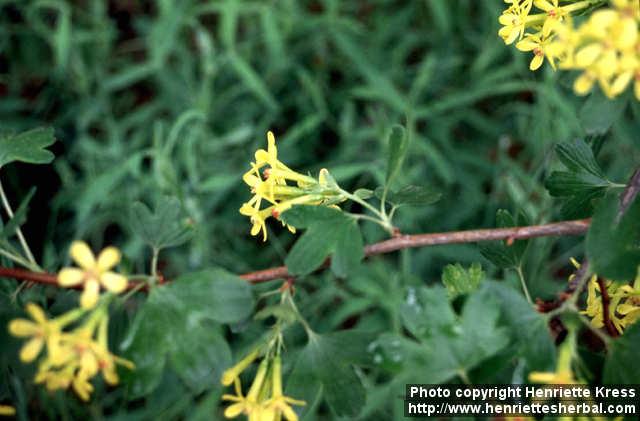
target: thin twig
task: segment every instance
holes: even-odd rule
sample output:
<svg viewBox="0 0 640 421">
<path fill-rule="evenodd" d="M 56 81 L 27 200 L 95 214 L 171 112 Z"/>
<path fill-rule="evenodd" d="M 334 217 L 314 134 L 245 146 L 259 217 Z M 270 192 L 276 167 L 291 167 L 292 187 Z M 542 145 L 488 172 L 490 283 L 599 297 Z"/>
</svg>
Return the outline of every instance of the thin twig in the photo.
<svg viewBox="0 0 640 421">
<path fill-rule="evenodd" d="M 383 241 L 365 246 L 365 255 L 370 256 L 387 253 L 403 249 L 448 244 L 481 242 L 479 241 L 514 240 L 548 236 L 557 236 L 580 235 L 586 232 L 590 224 L 590 219 L 583 219 L 539 225 L 508 228 L 485 229 L 438 233 L 434 233 L 410 235 L 402 235 Z M 27 280 L 57 286 L 56 274 L 40 273 L 19 269 L 0 267 L 0 277 L 5 277 L 22 280 Z M 285 266 L 281 266 L 238 275 L 243 279 L 253 283 L 259 283 L 277 279 L 287 278 L 291 276 Z M 135 288 L 137 282 L 129 282 L 129 288 Z M 161 276 L 159 283 L 167 282 Z M 327 261 L 323 267 L 329 265 Z"/>
<path fill-rule="evenodd" d="M 16 226 L 16 234 L 26 256 L 30 263 L 35 269 L 40 269 L 35 259 L 21 230 L 20 226 Z M 9 218 L 10 219 L 14 218 L 14 213 L 11 206 L 5 193 L 1 181 L 0 183 L 0 199 L 5 210 Z"/>
<path fill-rule="evenodd" d="M 583 219 L 540 225 L 507 228 L 485 229 L 450 232 L 407 235 L 402 235 L 383 241 L 369 245 L 365 247 L 365 257 L 387 253 L 403 249 L 447 244 L 468 243 L 487 241 L 506 240 L 510 239 L 517 240 L 537 237 L 579 235 L 583 234 L 588 230 L 590 219 Z M 239 277 L 253 283 L 259 283 L 290 276 L 286 266 L 281 266 L 244 274 Z M 327 261 L 323 267 L 328 266 Z"/>
<path fill-rule="evenodd" d="M 36 283 L 58 287 L 57 274 L 48 273 L 46 272 L 35 272 L 23 269 L 2 267 L 0 265 L 0 278 L 13 278 L 11 279 L 30 281 Z M 135 281 L 130 281 L 127 286 L 127 290 L 139 289 L 148 290 L 148 286 L 147 282 Z M 82 289 L 84 285 L 80 284 L 69 288 L 76 289 Z M 140 284 L 144 284 L 144 287 L 140 288 Z"/>
</svg>

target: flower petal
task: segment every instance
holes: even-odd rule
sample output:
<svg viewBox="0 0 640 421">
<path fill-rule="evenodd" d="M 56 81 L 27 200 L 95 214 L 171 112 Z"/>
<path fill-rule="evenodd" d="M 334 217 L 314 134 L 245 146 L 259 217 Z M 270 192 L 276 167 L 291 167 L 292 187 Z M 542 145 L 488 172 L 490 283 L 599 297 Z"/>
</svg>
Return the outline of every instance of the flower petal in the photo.
<svg viewBox="0 0 640 421">
<path fill-rule="evenodd" d="M 287 421 L 298 421 L 298 417 L 294 410 L 289 406 L 285 405 L 281 407 L 283 415 Z"/>
<path fill-rule="evenodd" d="M 99 296 L 99 292 L 100 286 L 97 280 L 92 278 L 85 282 L 85 287 L 80 299 L 80 303 L 82 308 L 87 309 L 92 309 L 96 304 L 98 300 Z"/>
<path fill-rule="evenodd" d="M 579 95 L 585 95 L 592 89 L 594 82 L 594 78 L 589 74 L 585 72 L 578 77 L 575 81 L 573 87 L 575 92 Z"/>
<path fill-rule="evenodd" d="M 531 71 L 535 71 L 536 70 L 542 65 L 544 60 L 544 56 L 542 55 L 535 54 L 533 58 L 530 63 L 529 67 Z"/>
<path fill-rule="evenodd" d="M 104 249 L 99 255 L 97 261 L 97 270 L 100 272 L 106 271 L 117 265 L 121 259 L 121 252 L 115 247 L 111 246 Z"/>
<path fill-rule="evenodd" d="M 44 345 L 44 339 L 40 337 L 35 337 L 27 342 L 22 348 L 20 352 L 20 361 L 27 363 L 35 360 L 38 355 L 41 351 Z"/>
<path fill-rule="evenodd" d="M 580 49 L 576 54 L 576 65 L 583 68 L 589 66 L 599 57 L 603 50 L 602 44 L 598 43 L 592 43 Z"/>
<path fill-rule="evenodd" d="M 24 319 L 14 319 L 9 323 L 8 328 L 11 335 L 18 337 L 27 337 L 35 335 L 41 331 L 40 327 L 36 324 L 28 320 Z"/>
<path fill-rule="evenodd" d="M 47 319 L 45 314 L 41 307 L 36 304 L 32 303 L 28 303 L 25 308 L 27 312 L 32 318 L 35 321 L 39 324 L 43 324 L 46 323 Z"/>
<path fill-rule="evenodd" d="M 100 280 L 102 285 L 108 290 L 115 293 L 119 293 L 125 290 L 127 286 L 128 282 L 127 278 L 125 276 L 112 272 L 106 272 L 101 275 Z"/>
<path fill-rule="evenodd" d="M 238 416 L 243 412 L 245 407 L 245 403 L 243 402 L 239 402 L 233 404 L 226 408 L 224 412 L 224 416 L 227 418 L 234 418 Z"/>
<path fill-rule="evenodd" d="M 68 287 L 77 285 L 82 283 L 85 277 L 85 271 L 81 269 L 77 268 L 63 268 L 58 274 L 57 280 L 59 285 L 64 287 Z"/>
<path fill-rule="evenodd" d="M 70 248 L 70 254 L 72 258 L 78 265 L 84 269 L 90 270 L 95 268 L 95 258 L 93 253 L 85 241 L 74 241 Z"/>
</svg>

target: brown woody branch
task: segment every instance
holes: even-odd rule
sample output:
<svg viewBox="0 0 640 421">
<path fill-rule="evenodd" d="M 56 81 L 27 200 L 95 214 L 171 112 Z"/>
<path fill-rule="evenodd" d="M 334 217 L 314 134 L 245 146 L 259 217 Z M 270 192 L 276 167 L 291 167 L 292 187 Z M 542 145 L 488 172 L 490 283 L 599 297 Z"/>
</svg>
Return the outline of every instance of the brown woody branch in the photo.
<svg viewBox="0 0 640 421">
<path fill-rule="evenodd" d="M 511 241 L 538 237 L 580 235 L 586 232 L 590 224 L 590 219 L 583 219 L 539 225 L 508 228 L 484 229 L 450 232 L 407 235 L 400 235 L 390 239 L 365 246 L 365 255 L 370 256 L 387 253 L 403 249 L 448 244 L 503 240 Z M 0 277 L 4 277 L 55 286 L 59 285 L 55 274 L 35 272 L 20 269 L 0 267 Z M 280 266 L 239 275 L 243 279 L 255 284 L 272 280 L 291 277 L 286 266 Z M 139 284 L 132 281 L 129 285 L 129 290 L 134 288 Z"/>
<path fill-rule="evenodd" d="M 605 328 L 607 332 L 610 336 L 615 337 L 619 336 L 617 330 L 610 317 L 610 297 L 607 290 L 605 282 L 602 277 L 598 277 L 597 282 L 600 289 L 602 305 L 603 319 L 603 323 Z"/>
<path fill-rule="evenodd" d="M 510 241 L 537 237 L 579 235 L 584 234 L 589 227 L 590 219 L 583 219 L 539 225 L 508 228 L 484 229 L 450 232 L 407 235 L 402 235 L 383 241 L 365 246 L 365 257 L 387 253 L 403 249 L 447 244 L 466 243 L 485 241 L 506 240 Z M 291 276 L 285 266 L 281 266 L 244 274 L 239 277 L 253 283 L 258 283 Z"/>
</svg>

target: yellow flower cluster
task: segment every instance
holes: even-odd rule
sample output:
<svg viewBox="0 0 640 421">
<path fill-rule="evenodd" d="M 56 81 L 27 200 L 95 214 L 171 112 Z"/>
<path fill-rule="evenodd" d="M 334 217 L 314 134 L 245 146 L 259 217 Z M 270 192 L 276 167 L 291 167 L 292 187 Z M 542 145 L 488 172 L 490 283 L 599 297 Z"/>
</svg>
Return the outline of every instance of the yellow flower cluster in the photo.
<svg viewBox="0 0 640 421">
<path fill-rule="evenodd" d="M 306 405 L 304 401 L 294 399 L 283 394 L 282 385 L 281 360 L 280 355 L 265 356 L 259 366 L 251 386 L 246 396 L 243 395 L 239 375 L 260 356 L 260 350 L 256 349 L 244 358 L 237 364 L 225 372 L 222 377 L 222 384 L 226 386 L 234 384 L 235 395 L 224 394 L 222 399 L 233 403 L 226 408 L 224 414 L 226 418 L 233 418 L 245 414 L 250 421 L 280 421 L 283 417 L 288 421 L 297 421 L 298 417 L 291 405 Z"/>
<path fill-rule="evenodd" d="M 602 0 L 563 1 L 557 0 L 504 0 L 509 6 L 498 19 L 502 26 L 498 33 L 508 45 L 518 40 L 516 48 L 534 53 L 529 68 L 534 71 L 541 66 L 546 58 L 554 69 L 558 67 L 564 70 L 576 70 L 581 72 L 574 82 L 574 91 L 581 96 L 589 92 L 597 81 L 604 94 L 611 98 L 621 94 L 633 81 L 635 97 L 640 101 L 640 39 L 638 28 L 640 21 L 640 3 L 636 0 L 610 0 L 613 6 L 597 9 L 577 27 L 572 16 L 587 8 L 604 4 Z M 533 6 L 541 13 L 531 13 Z"/>
<path fill-rule="evenodd" d="M 640 319 L 640 273 L 635 281 L 633 286 L 617 284 L 611 281 L 605 281 L 605 286 L 610 299 L 609 308 L 609 318 L 619 333 Z M 592 326 L 599 328 L 604 327 L 602 300 L 600 294 L 600 287 L 597 281 L 597 275 L 593 275 L 588 285 L 587 307 L 582 313 L 590 317 Z"/>
<path fill-rule="evenodd" d="M 48 390 L 68 389 L 70 385 L 81 399 L 88 400 L 93 389 L 90 380 L 100 372 L 107 384 L 114 385 L 119 381 L 116 371 L 117 363 L 133 370 L 133 363 L 112 354 L 108 348 L 108 307 L 113 295 L 109 294 L 100 299 L 100 288 L 103 287 L 114 294 L 126 290 L 128 282 L 127 278 L 110 270 L 119 263 L 121 256 L 120 251 L 113 247 L 105 248 L 96 259 L 86 242 L 76 241 L 71 244 L 70 252 L 71 258 L 81 267 L 77 268 L 63 268 L 58 274 L 58 284 L 66 287 L 84 285 L 84 290 L 80 299 L 80 307 L 69 311 L 54 319 L 48 319 L 41 307 L 32 303 L 26 304 L 26 311 L 32 319 L 14 319 L 8 324 L 9 332 L 14 336 L 22 338 L 30 338 L 20 350 L 20 360 L 26 363 L 32 362 L 45 350 L 44 356 L 39 362 L 34 382 L 45 384 Z M 76 326 L 71 329 L 64 329 L 72 325 Z M 82 323 L 75 323 L 82 319 Z"/>
<path fill-rule="evenodd" d="M 243 175 L 243 180 L 250 188 L 253 197 L 241 206 L 240 213 L 249 217 L 252 224 L 251 235 L 255 236 L 262 232 L 264 242 L 267 237 L 266 220 L 270 217 L 279 218 L 280 214 L 295 205 L 305 204 L 316 205 L 330 205 L 340 202 L 344 199 L 337 190 L 337 186 L 326 169 L 321 170 L 317 181 L 312 177 L 294 171 L 278 160 L 277 148 L 275 142 L 275 137 L 270 130 L 267 134 L 268 150 L 260 149 L 255 152 L 255 162 L 250 163 L 251 169 Z M 295 232 L 295 228 L 284 224 L 291 232 Z M 263 203 L 267 203 L 266 207 L 262 208 Z"/>
<path fill-rule="evenodd" d="M 70 255 L 75 262 L 81 268 L 63 268 L 58 275 L 58 284 L 64 287 L 70 287 L 79 285 L 83 285 L 84 289 L 80 301 L 82 308 L 89 309 L 93 308 L 96 304 L 98 300 L 101 286 L 107 290 L 116 294 L 124 291 L 127 287 L 128 282 L 127 278 L 109 270 L 120 262 L 121 254 L 117 248 L 113 247 L 107 247 L 98 255 L 97 259 L 87 244 L 82 241 L 74 241 L 70 248 Z"/>
<path fill-rule="evenodd" d="M 35 379 L 35 383 L 44 383 L 48 390 L 68 389 L 70 385 L 81 399 L 88 400 L 93 389 L 90 380 L 100 372 L 107 383 L 113 385 L 118 383 L 118 376 L 116 372 L 116 363 L 134 369 L 133 363 L 110 353 L 108 349 L 108 302 L 107 301 L 90 311 L 80 308 L 74 309 L 54 319 L 48 320 L 42 308 L 32 303 L 27 304 L 26 309 L 32 320 L 22 319 L 14 319 L 8 324 L 9 332 L 16 337 L 30 338 L 21 349 L 20 358 L 24 363 L 32 362 L 46 349 L 45 356 L 40 360 Z M 85 315 L 85 321 L 74 329 L 65 332 L 64 328 L 74 323 Z"/>
</svg>

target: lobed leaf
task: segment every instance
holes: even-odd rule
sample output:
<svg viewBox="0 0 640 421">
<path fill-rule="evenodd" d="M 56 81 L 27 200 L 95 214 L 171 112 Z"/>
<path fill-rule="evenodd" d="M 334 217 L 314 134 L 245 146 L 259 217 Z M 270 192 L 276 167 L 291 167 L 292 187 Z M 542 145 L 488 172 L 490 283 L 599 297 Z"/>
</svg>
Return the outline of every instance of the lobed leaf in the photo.
<svg viewBox="0 0 640 421">
<path fill-rule="evenodd" d="M 55 142 L 54 132 L 52 128 L 37 128 L 15 135 L 5 134 L 0 136 L 0 167 L 15 161 L 36 164 L 48 164 L 55 158 L 54 154 L 45 148 Z"/>
</svg>

